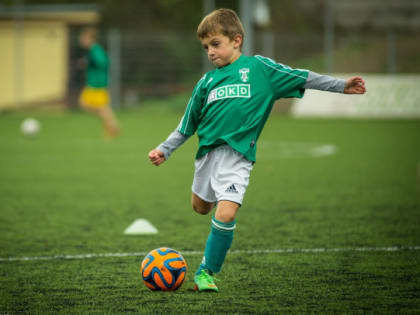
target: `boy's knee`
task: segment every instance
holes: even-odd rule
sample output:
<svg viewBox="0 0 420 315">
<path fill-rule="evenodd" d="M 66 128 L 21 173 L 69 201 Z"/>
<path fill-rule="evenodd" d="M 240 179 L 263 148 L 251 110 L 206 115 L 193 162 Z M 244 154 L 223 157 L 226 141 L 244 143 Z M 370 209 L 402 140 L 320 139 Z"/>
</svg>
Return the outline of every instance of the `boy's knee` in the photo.
<svg viewBox="0 0 420 315">
<path fill-rule="evenodd" d="M 194 211 L 198 213 L 203 215 L 207 214 L 212 210 L 212 206 L 210 205 L 206 205 L 193 203 L 192 206 Z"/>
<path fill-rule="evenodd" d="M 192 207 L 194 211 L 200 214 L 204 215 L 209 213 L 212 209 L 214 204 L 212 203 L 207 202 L 199 198 L 198 196 L 194 195 L 192 197 Z"/>
<path fill-rule="evenodd" d="M 228 201 L 220 201 L 218 205 L 218 207 L 215 214 L 215 219 L 221 222 L 227 223 L 232 222 L 236 219 L 236 214 L 239 208 L 239 204 L 234 202 Z"/>
<path fill-rule="evenodd" d="M 217 213 L 215 216 L 216 220 L 220 221 L 221 222 L 227 223 L 232 222 L 235 220 L 235 214 L 233 213 L 228 213 L 224 212 L 226 213 Z"/>
</svg>

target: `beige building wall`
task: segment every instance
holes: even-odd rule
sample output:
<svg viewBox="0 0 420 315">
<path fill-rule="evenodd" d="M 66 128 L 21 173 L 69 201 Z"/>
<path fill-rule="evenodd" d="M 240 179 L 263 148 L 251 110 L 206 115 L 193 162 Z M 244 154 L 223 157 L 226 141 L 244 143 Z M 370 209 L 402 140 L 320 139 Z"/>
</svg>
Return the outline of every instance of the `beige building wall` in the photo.
<svg viewBox="0 0 420 315">
<path fill-rule="evenodd" d="M 54 102 L 62 100 L 66 92 L 68 52 L 68 33 L 66 23 L 57 21 L 25 21 L 22 27 L 17 27 L 13 21 L 0 22 L 0 85 L 1 89 L 0 98 L 0 108 L 14 107 Z"/>
<path fill-rule="evenodd" d="M 14 72 L 14 65 L 15 61 L 14 56 L 14 48 L 15 44 L 13 35 L 14 29 L 11 23 L 0 22 L 0 108 L 7 104 L 11 104 L 14 100 L 14 83 L 15 79 Z"/>
</svg>

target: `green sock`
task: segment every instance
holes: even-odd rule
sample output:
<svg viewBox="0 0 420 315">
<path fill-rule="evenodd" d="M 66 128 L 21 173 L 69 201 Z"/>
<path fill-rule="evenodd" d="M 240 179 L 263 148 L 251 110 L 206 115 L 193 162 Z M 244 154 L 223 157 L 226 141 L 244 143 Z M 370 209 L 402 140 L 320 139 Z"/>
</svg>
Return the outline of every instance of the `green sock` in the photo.
<svg viewBox="0 0 420 315">
<path fill-rule="evenodd" d="M 200 265 L 196 273 L 196 275 L 200 273 L 202 269 L 208 270 L 211 274 L 220 272 L 223 263 L 225 259 L 227 253 L 231 245 L 233 238 L 234 230 L 236 226 L 236 220 L 227 223 L 216 220 L 213 216 L 212 221 L 211 230 L 207 240 L 205 251 L 202 263 Z"/>
</svg>

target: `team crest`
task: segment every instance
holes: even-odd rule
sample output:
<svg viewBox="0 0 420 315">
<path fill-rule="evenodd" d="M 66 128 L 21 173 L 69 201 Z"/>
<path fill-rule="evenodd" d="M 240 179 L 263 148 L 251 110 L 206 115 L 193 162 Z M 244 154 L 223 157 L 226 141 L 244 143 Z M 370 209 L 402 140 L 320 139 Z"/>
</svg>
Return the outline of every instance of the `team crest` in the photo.
<svg viewBox="0 0 420 315">
<path fill-rule="evenodd" d="M 241 80 L 244 82 L 246 82 L 250 79 L 249 78 L 248 74 L 250 70 L 248 69 L 250 68 L 243 68 L 239 70 Z"/>
</svg>

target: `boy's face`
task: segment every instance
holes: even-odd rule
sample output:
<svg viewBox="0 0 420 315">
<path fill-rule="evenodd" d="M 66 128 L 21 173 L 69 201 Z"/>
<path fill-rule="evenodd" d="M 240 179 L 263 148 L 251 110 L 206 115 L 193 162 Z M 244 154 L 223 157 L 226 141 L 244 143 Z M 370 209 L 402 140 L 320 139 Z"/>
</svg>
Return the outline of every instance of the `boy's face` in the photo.
<svg viewBox="0 0 420 315">
<path fill-rule="evenodd" d="M 217 67 L 222 67 L 231 63 L 238 59 L 241 53 L 240 46 L 242 42 L 242 38 L 241 35 L 236 35 L 233 40 L 226 36 L 221 34 L 214 34 L 204 38 L 200 40 L 203 47 L 207 53 L 208 59 Z"/>
<path fill-rule="evenodd" d="M 81 34 L 79 38 L 79 42 L 82 47 L 88 49 L 92 45 L 94 41 L 92 36 L 91 35 L 91 34 L 85 32 Z"/>
</svg>

